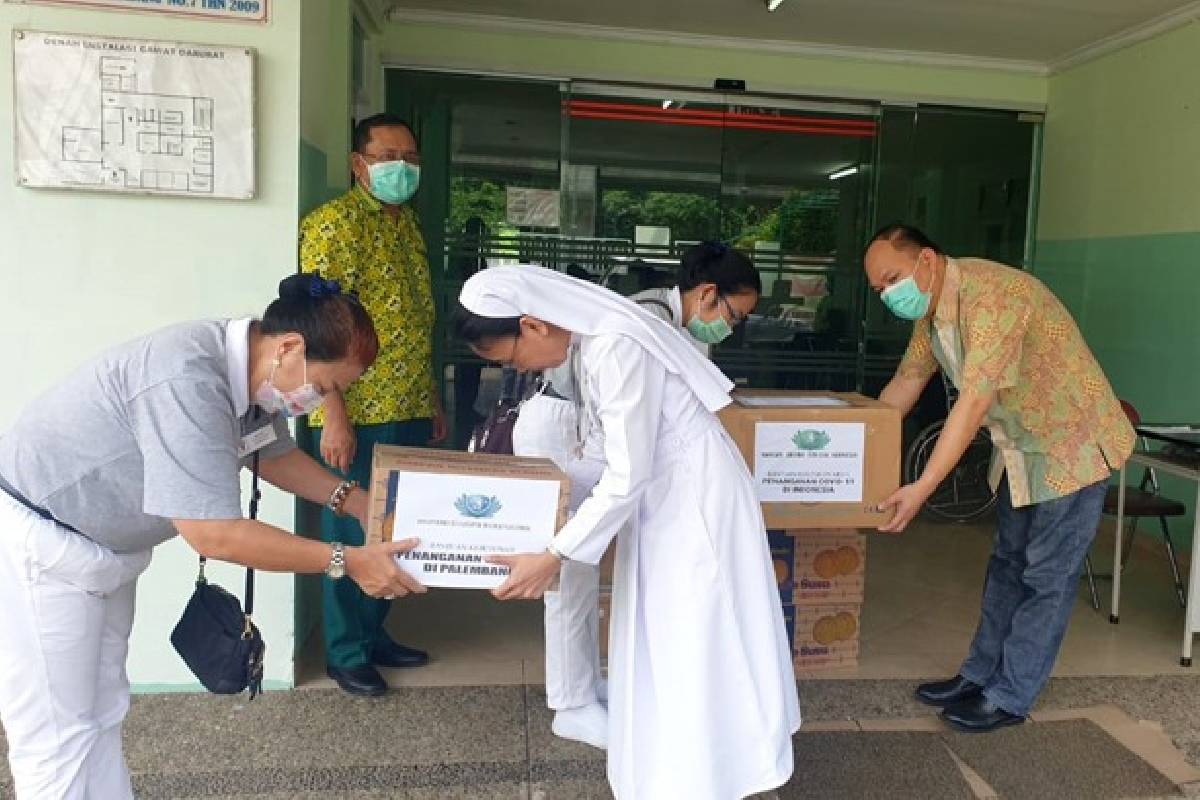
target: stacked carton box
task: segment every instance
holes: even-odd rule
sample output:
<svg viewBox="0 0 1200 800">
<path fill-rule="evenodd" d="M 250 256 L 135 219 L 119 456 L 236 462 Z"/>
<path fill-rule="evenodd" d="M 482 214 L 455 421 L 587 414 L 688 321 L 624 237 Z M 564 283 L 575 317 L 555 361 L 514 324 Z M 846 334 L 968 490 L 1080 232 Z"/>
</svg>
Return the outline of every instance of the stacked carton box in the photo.
<svg viewBox="0 0 1200 800">
<path fill-rule="evenodd" d="M 608 638 L 611 613 L 611 602 L 612 598 L 611 587 L 602 586 L 599 597 L 599 652 L 602 665 L 607 667 L 608 647 Z"/>
<path fill-rule="evenodd" d="M 569 479 L 549 460 L 451 452 L 380 445 L 373 452 L 366 542 L 372 543 L 410 537 L 419 539 L 419 546 L 396 557 L 400 568 L 429 587 L 493 589 L 507 579 L 507 568 L 490 563 L 489 556 L 540 551 L 566 520 L 570 488 Z"/>
<path fill-rule="evenodd" d="M 864 600 L 865 535 L 859 530 L 878 527 L 888 518 L 877 506 L 900 486 L 901 415 L 895 408 L 854 393 L 738 390 L 731 405 L 721 411 L 719 418 L 748 464 L 762 506 L 785 622 L 798 673 L 854 665 L 858 658 L 861 612 Z M 611 597 L 603 580 L 601 592 L 601 648 L 605 654 Z"/>
<path fill-rule="evenodd" d="M 861 603 L 838 605 L 819 604 L 798 606 L 795 613 L 794 652 L 793 664 L 798 674 L 833 668 L 857 666 L 859 651 L 859 631 L 862 607 Z"/>
<path fill-rule="evenodd" d="M 615 538 L 606 551 L 599 565 L 600 571 L 599 620 L 599 650 L 602 665 L 607 666 L 609 625 L 611 614 L 612 586 L 615 561 L 616 541 Z"/>
<path fill-rule="evenodd" d="M 786 627 L 797 671 L 803 672 L 855 665 L 858 654 L 858 635 L 864 594 L 865 536 L 854 529 L 822 529 L 814 530 L 770 531 L 768 537 Z"/>
<path fill-rule="evenodd" d="M 861 395 L 825 392 L 738 391 L 733 404 L 721 412 L 721 420 L 747 462 L 762 506 L 782 605 L 797 673 L 857 664 L 861 615 L 864 598 L 865 537 L 858 529 L 878 527 L 887 517 L 877 506 L 899 486 L 901 416 L 897 410 Z"/>
<path fill-rule="evenodd" d="M 440 450 L 383 445 L 378 445 L 373 449 L 371 482 L 368 488 L 370 513 L 366 535 L 366 544 L 393 540 L 392 520 L 398 493 L 402 491 L 404 477 L 408 475 L 433 475 L 456 487 L 463 486 L 468 479 L 478 477 L 522 481 L 553 481 L 559 484 L 554 526 L 556 530 L 566 522 L 571 481 L 548 459 L 527 458 L 504 455 L 465 453 Z M 400 539 L 412 533 L 403 530 Z"/>
<path fill-rule="evenodd" d="M 769 531 L 768 538 L 788 637 L 797 671 L 803 672 L 855 665 L 858 654 L 858 634 L 864 595 L 865 535 L 855 530 Z M 612 584 L 602 576 L 599 599 L 599 645 L 602 662 L 607 662 Z"/>
<path fill-rule="evenodd" d="M 768 530 L 877 528 L 888 516 L 877 507 L 898 488 L 900 467 L 901 417 L 898 410 L 872 399 L 853 393 L 773 391 L 736 391 L 733 403 L 719 413 L 720 420 L 740 451 L 752 475 Z"/>
</svg>

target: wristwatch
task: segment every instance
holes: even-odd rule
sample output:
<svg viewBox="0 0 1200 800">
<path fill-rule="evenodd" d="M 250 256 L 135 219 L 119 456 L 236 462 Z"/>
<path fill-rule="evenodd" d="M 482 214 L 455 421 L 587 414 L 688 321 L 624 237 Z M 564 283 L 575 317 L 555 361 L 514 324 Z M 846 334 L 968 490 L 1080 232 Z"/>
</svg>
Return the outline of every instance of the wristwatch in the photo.
<svg viewBox="0 0 1200 800">
<path fill-rule="evenodd" d="M 330 561 L 325 570 L 325 575 L 331 579 L 336 580 L 343 578 L 346 574 L 344 545 L 340 542 L 332 542 L 332 553 Z"/>
</svg>

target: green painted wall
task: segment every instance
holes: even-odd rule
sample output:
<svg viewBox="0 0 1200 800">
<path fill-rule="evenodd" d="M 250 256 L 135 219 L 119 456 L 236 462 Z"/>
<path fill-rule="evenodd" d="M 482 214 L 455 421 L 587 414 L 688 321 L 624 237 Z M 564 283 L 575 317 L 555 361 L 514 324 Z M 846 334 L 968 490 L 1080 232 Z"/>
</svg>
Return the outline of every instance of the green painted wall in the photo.
<svg viewBox="0 0 1200 800">
<path fill-rule="evenodd" d="M 301 137 L 299 155 L 299 213 L 301 218 L 310 211 L 335 196 L 337 192 L 335 187 L 330 186 L 328 173 L 330 158 L 325 151 Z M 338 159 L 340 164 L 346 159 Z"/>
<path fill-rule="evenodd" d="M 290 1 L 272 3 L 270 23 L 259 24 L 184 18 L 168 14 L 0 2 L 0 244 L 0 269 L 10 284 L 0 296 L 0 330 L 13 364 L 19 363 L 0 397 L 0 431 L 7 427 L 19 410 L 60 377 L 100 349 L 184 320 L 259 314 L 275 294 L 279 279 L 294 268 L 297 206 L 298 76 L 301 70 L 300 6 Z M 12 30 L 18 29 L 242 46 L 255 48 L 257 196 L 252 200 L 238 201 L 24 189 L 14 183 Z M 129 678 L 135 688 L 154 690 L 167 685 L 200 688 L 167 640 L 191 591 L 197 568 L 196 553 L 178 536 L 156 548 L 152 565 L 139 581 L 138 600 L 128 660 Z M 266 684 L 285 687 L 293 681 L 293 580 L 290 575 L 262 572 L 257 575 L 255 620 L 268 643 L 265 666 Z M 266 486 L 260 512 L 263 520 L 288 529 L 293 522 L 293 504 L 285 494 Z M 209 562 L 208 577 L 240 595 L 245 572 L 236 566 Z M 242 498 L 248 498 L 248 474 L 243 475 Z"/>
<path fill-rule="evenodd" d="M 1034 271 L 1058 293 L 1074 314 L 1119 395 L 1131 401 L 1146 419 L 1164 421 L 1200 421 L 1200 284 L 1196 273 L 1200 258 L 1200 86 L 1192 77 L 1200 70 L 1200 24 L 1193 23 L 1050 78 Z M 1182 500 L 1195 498 L 1195 486 L 1179 481 L 1164 481 L 1164 491 Z M 1180 539 L 1188 539 L 1189 524 L 1175 524 Z"/>
<path fill-rule="evenodd" d="M 353 14 L 351 4 L 342 0 L 304 0 L 301 31 L 300 111 L 301 151 L 301 214 L 344 190 L 348 185 L 351 113 L 351 47 Z M 323 155 L 325 161 L 323 177 L 314 168 Z"/>
<path fill-rule="evenodd" d="M 1038 234 L 1043 239 L 1071 239 L 1153 234 L 1200 230 L 1200 82 L 1194 79 L 1200 68 L 1200 23 L 1193 23 L 1050 78 Z"/>
<path fill-rule="evenodd" d="M 1071 309 L 1119 395 L 1133 403 L 1145 417 L 1170 421 L 1200 421 L 1200 284 L 1195 266 L 1200 259 L 1200 232 L 1050 241 L 1039 242 L 1035 271 Z"/>
<path fill-rule="evenodd" d="M 1040 75 L 984 69 L 924 66 L 833 57 L 803 56 L 699 46 L 579 37 L 431 24 L 390 22 L 384 26 L 380 43 L 383 64 L 479 70 L 550 77 L 600 79 L 711 87 L 715 77 L 744 79 L 751 91 L 775 91 L 801 95 L 877 99 L 907 98 L 976 106 L 1041 107 L 1046 100 L 1046 79 Z"/>
<path fill-rule="evenodd" d="M 351 29 L 353 14 L 350 2 L 322 0 L 303 0 L 300 34 L 301 49 L 299 113 L 300 131 L 298 170 L 298 213 L 300 217 L 346 190 L 348 185 L 352 111 L 351 84 Z M 298 655 L 319 625 L 321 612 L 321 577 L 299 574 L 295 579 L 295 650 Z M 316 505 L 296 500 L 295 529 L 299 535 L 320 538 L 320 514 Z M 311 439 L 306 424 L 299 422 L 296 433 L 298 441 L 306 450 Z"/>
</svg>

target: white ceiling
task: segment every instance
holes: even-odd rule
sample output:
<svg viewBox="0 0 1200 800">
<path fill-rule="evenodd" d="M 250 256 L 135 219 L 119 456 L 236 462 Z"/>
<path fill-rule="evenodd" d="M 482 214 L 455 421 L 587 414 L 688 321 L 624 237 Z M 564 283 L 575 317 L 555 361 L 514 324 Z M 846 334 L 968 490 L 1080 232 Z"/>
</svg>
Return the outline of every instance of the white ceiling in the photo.
<svg viewBox="0 0 1200 800">
<path fill-rule="evenodd" d="M 767 13 L 763 0 L 398 0 L 391 7 L 437 15 L 470 14 L 541 24 L 586 25 L 645 32 L 649 31 L 879 51 L 891 51 L 1019 62 L 1011 66 L 1052 67 L 1084 50 L 1115 39 L 1150 32 L 1187 18 L 1200 18 L 1200 2 L 1175 0 L 786 0 L 775 13 Z"/>
</svg>

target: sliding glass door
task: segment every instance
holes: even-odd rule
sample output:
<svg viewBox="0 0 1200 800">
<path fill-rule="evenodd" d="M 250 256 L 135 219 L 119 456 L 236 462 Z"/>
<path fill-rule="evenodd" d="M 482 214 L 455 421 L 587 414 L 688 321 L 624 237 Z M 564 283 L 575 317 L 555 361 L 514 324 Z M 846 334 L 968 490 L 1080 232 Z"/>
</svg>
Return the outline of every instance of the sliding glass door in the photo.
<svg viewBox="0 0 1200 800">
<path fill-rule="evenodd" d="M 618 262 L 588 265 L 619 291 L 631 292 L 654 285 L 671 285 L 683 250 L 701 239 L 721 240 L 751 256 L 763 275 L 764 297 L 747 325 L 714 352 L 718 363 L 738 382 L 761 386 L 853 389 L 857 383 L 862 284 L 857 245 L 866 233 L 877 124 L 874 107 L 801 103 L 775 98 L 619 87 L 574 83 L 565 102 L 564 199 L 572 225 L 569 235 L 598 237 L 623 244 L 626 251 Z"/>
<path fill-rule="evenodd" d="M 866 238 L 881 223 L 904 220 L 922 226 L 952 254 L 987 256 L 1019 266 L 1025 262 L 1039 118 L 1010 112 L 873 103 L 837 103 L 670 88 L 508 78 L 395 69 L 387 71 L 388 108 L 413 121 L 423 152 L 422 187 L 416 198 L 439 302 L 438 368 L 456 419 L 455 443 L 461 445 L 496 390 L 474 356 L 451 338 L 445 325 L 462 281 L 476 269 L 507 263 L 534 263 L 600 281 L 626 294 L 651 286 L 670 285 L 685 247 L 707 238 L 724 241 L 751 256 L 763 276 L 764 294 L 749 323 L 713 353 L 719 365 L 740 384 L 758 387 L 858 390 L 876 394 L 894 370 L 912 327 L 889 316 L 863 279 L 861 257 Z M 945 400 L 932 390 L 924 405 L 926 415 L 940 414 Z"/>
</svg>

